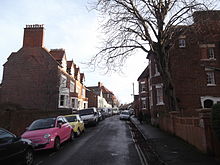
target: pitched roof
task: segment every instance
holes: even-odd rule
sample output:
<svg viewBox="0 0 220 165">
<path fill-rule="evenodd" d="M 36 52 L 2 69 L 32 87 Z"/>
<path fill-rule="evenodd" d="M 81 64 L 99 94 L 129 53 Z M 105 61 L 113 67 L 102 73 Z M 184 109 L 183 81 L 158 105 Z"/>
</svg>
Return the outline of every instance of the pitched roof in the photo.
<svg viewBox="0 0 220 165">
<path fill-rule="evenodd" d="M 73 64 L 73 60 L 69 61 L 67 61 L 67 69 L 68 69 L 72 68 L 70 67 L 73 66 L 74 62 Z"/>
<path fill-rule="evenodd" d="M 51 49 L 49 53 L 53 56 L 55 60 L 60 62 L 60 60 L 61 62 L 65 54 L 65 50 L 63 49 Z"/>
<path fill-rule="evenodd" d="M 149 70 L 148 65 L 138 78 L 137 81 L 141 80 L 139 79 L 147 78 L 149 75 Z"/>
<path fill-rule="evenodd" d="M 103 86 L 101 86 L 101 89 L 103 90 L 103 94 L 104 93 L 114 94 L 112 92 L 105 87 Z"/>
</svg>

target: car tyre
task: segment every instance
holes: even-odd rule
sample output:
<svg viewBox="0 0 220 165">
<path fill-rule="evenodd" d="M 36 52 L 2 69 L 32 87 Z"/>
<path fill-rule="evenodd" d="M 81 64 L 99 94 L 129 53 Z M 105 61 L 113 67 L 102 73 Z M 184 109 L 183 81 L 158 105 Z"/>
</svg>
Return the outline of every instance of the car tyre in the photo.
<svg viewBox="0 0 220 165">
<path fill-rule="evenodd" d="M 33 165 L 34 160 L 34 156 L 33 149 L 30 148 L 29 147 L 25 153 L 25 158 L 24 165 Z"/>
<path fill-rule="evenodd" d="M 59 137 L 56 137 L 54 143 L 54 150 L 57 151 L 60 149 L 60 144 L 61 146 L 60 141 Z"/>
<path fill-rule="evenodd" d="M 69 141 L 72 142 L 74 139 L 74 132 L 72 130 L 71 132 Z"/>
<path fill-rule="evenodd" d="M 74 140 L 75 136 L 73 131 L 71 131 L 70 136 L 70 137 L 69 141 L 72 142 Z"/>
</svg>

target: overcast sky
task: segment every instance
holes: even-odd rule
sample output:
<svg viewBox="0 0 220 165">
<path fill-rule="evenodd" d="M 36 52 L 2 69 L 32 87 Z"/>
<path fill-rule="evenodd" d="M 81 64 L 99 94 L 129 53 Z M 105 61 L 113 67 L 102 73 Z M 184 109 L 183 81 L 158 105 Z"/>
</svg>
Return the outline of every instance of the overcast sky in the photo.
<svg viewBox="0 0 220 165">
<path fill-rule="evenodd" d="M 48 49 L 63 48 L 66 50 L 67 60 L 73 60 L 80 67 L 80 71 L 85 73 L 86 83 L 85 81 L 86 86 L 93 86 L 97 85 L 99 81 L 103 83 L 105 87 L 106 87 L 114 93 L 121 103 L 128 103 L 133 100 L 132 93 L 132 83 L 135 83 L 135 94 L 137 94 L 137 79 L 147 65 L 146 54 L 142 53 L 138 53 L 134 56 L 129 58 L 124 67 L 124 75 L 116 73 L 109 75 L 103 75 L 99 69 L 92 73 L 87 66 L 83 64 L 91 58 L 96 53 L 97 53 L 100 42 L 100 34 L 98 30 L 99 26 L 95 11 L 88 11 L 87 6 L 87 0 L 0 0 L 0 48 L 1 52 L 0 65 L 0 79 L 2 79 L 3 69 L 3 64 L 7 61 L 7 57 L 13 52 L 17 51 L 22 47 L 24 27 L 28 24 L 44 24 L 45 30 L 44 46 Z"/>
</svg>

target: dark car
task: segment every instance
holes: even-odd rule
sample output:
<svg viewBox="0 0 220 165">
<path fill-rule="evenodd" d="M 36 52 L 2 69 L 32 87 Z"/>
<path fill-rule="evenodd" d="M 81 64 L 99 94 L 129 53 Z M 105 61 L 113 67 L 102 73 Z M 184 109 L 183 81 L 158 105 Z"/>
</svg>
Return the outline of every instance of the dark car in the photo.
<svg viewBox="0 0 220 165">
<path fill-rule="evenodd" d="M 34 156 L 33 153 L 33 147 L 31 141 L 27 139 L 23 139 L 20 137 L 18 137 L 10 132 L 2 128 L 0 128 L 0 164 L 3 165 L 5 164 L 10 165 L 15 165 L 19 164 L 32 165 L 33 163 Z"/>
</svg>

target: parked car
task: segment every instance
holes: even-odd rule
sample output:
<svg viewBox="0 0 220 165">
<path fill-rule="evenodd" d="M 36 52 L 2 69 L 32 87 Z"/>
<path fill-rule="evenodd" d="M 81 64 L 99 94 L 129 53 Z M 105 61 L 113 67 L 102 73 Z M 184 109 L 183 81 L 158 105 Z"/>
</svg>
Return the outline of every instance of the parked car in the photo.
<svg viewBox="0 0 220 165">
<path fill-rule="evenodd" d="M 92 107 L 92 108 L 83 109 L 79 110 L 79 113 L 85 125 L 91 124 L 96 125 L 98 124 L 98 112 L 96 108 Z"/>
<path fill-rule="evenodd" d="M 130 120 L 130 115 L 129 111 L 122 111 L 119 116 L 120 120 Z"/>
<path fill-rule="evenodd" d="M 74 134 L 76 138 L 78 136 L 85 131 L 84 123 L 80 116 L 78 115 L 80 114 L 72 114 L 70 115 L 66 115 L 64 116 L 69 123 L 70 123 L 73 128 Z"/>
<path fill-rule="evenodd" d="M 66 119 L 62 116 L 59 116 L 55 118 L 50 118 L 35 120 L 27 129 L 22 135 L 21 137 L 28 139 L 30 139 L 35 146 L 35 150 L 52 149 L 59 150 L 60 148 L 60 144 L 68 140 L 72 141 L 74 138 L 73 128 L 72 127 Z"/>
<path fill-rule="evenodd" d="M 98 113 L 98 120 L 101 121 L 103 120 L 103 117 L 101 112 L 99 110 Z"/>
<path fill-rule="evenodd" d="M 118 108 L 114 108 L 112 109 L 113 111 L 113 115 L 118 115 L 120 112 Z"/>
<path fill-rule="evenodd" d="M 2 128 L 0 128 L 0 164 L 2 165 L 13 164 L 19 164 L 32 165 L 33 163 L 34 158 L 32 142 L 30 140 L 21 138 L 22 137 L 18 137 L 10 132 Z"/>
</svg>

